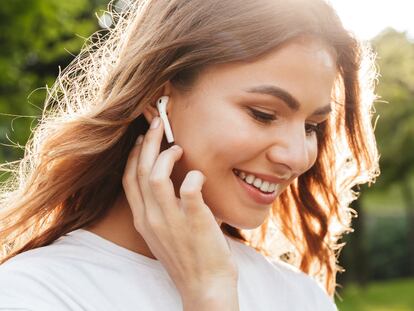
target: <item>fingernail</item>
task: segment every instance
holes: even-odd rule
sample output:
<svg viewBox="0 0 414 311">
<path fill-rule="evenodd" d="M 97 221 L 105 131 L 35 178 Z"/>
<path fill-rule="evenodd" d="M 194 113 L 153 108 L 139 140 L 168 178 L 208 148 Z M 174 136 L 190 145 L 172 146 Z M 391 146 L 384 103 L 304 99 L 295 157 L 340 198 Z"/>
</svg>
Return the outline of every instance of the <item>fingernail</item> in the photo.
<svg viewBox="0 0 414 311">
<path fill-rule="evenodd" d="M 158 117 L 154 117 L 151 123 L 151 124 L 150 128 L 153 129 L 157 128 L 159 126 L 160 122 L 160 118 Z"/>
<path fill-rule="evenodd" d="M 181 147 L 177 145 L 173 145 L 172 147 L 171 145 L 171 149 L 173 149 L 179 151 L 182 149 Z"/>
<path fill-rule="evenodd" d="M 144 137 L 142 136 L 144 135 L 139 135 L 136 141 L 136 145 L 138 145 L 142 143 Z"/>
</svg>

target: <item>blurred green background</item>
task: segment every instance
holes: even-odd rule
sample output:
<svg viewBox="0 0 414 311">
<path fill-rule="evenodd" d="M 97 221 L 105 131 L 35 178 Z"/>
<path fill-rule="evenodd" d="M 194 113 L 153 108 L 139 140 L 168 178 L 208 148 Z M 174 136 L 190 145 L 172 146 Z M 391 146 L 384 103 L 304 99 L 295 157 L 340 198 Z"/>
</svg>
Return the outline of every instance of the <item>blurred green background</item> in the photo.
<svg viewBox="0 0 414 311">
<path fill-rule="evenodd" d="M 381 74 L 376 92 L 382 97 L 376 103 L 376 113 L 379 117 L 376 128 L 376 134 L 381 157 L 381 175 L 372 187 L 362 186 L 360 199 L 353 204 L 360 216 L 353 221 L 355 232 L 346 236 L 343 240 L 348 243 L 341 253 L 340 263 L 347 270 L 338 277 L 342 288 L 338 288 L 337 304 L 340 311 L 403 311 L 414 310 L 414 100 L 414 43 L 407 35 L 388 28 L 372 39 L 372 44 L 378 55 L 377 61 Z M 59 71 L 59 66 L 64 69 L 79 51 L 85 39 L 96 30 L 101 29 L 104 35 L 108 20 L 102 18 L 100 24 L 95 14 L 102 16 L 108 0 L 74 0 L 68 1 L 46 0 L 15 0 L 2 3 L 0 9 L 0 163 L 22 158 L 25 144 L 33 127 L 40 118 L 46 93 L 45 85 L 51 86 Z M 7 174 L 3 173 L 0 180 L 5 180 Z"/>
</svg>

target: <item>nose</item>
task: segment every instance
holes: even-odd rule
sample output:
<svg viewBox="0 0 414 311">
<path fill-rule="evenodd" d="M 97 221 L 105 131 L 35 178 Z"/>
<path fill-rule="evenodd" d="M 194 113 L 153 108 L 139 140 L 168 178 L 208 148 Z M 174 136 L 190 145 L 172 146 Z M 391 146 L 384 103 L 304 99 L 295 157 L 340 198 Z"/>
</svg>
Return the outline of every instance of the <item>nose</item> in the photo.
<svg viewBox="0 0 414 311">
<path fill-rule="evenodd" d="M 293 176 L 299 176 L 311 167 L 316 157 L 316 140 L 314 141 L 307 136 L 303 125 L 301 126 L 286 128 L 278 132 L 273 140 L 272 145 L 267 149 L 266 156 L 270 162 L 286 167 L 284 171 L 289 170 Z"/>
</svg>

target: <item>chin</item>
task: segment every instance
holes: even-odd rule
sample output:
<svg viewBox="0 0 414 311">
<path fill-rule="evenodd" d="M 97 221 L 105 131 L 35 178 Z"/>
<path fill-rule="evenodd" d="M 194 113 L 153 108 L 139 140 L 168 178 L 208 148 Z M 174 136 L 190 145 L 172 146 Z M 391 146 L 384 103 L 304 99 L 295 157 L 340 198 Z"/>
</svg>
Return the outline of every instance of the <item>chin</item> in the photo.
<svg viewBox="0 0 414 311">
<path fill-rule="evenodd" d="M 223 220 L 223 222 L 235 228 L 243 230 L 251 230 L 255 229 L 259 227 L 263 224 L 266 219 L 267 218 L 260 217 L 256 217 L 258 218 L 248 218 L 242 219 L 239 221 L 234 221 L 236 220 L 229 221 Z"/>
</svg>

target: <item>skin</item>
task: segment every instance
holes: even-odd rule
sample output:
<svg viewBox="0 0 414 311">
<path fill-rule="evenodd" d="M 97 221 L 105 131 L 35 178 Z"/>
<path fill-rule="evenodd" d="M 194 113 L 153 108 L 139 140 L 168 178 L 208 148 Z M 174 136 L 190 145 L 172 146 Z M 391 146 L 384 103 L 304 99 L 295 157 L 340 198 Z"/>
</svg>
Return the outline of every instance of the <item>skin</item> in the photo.
<svg viewBox="0 0 414 311">
<path fill-rule="evenodd" d="M 182 294 L 204 291 L 194 282 L 190 282 L 196 271 L 212 284 L 213 280 L 223 276 L 224 284 L 235 284 L 229 281 L 237 279 L 229 250 L 219 227 L 223 221 L 237 228 L 252 229 L 261 225 L 268 215 L 272 205 L 262 205 L 254 202 L 240 186 L 233 172 L 234 168 L 276 176 L 289 175 L 289 179 L 282 183 L 279 194 L 298 176 L 308 170 L 315 163 L 317 154 L 317 138 L 314 129 L 317 124 L 326 120 L 328 116 L 332 89 L 337 73 L 334 56 L 329 48 L 319 41 L 309 39 L 291 42 L 253 62 L 224 64 L 210 67 L 202 73 L 190 93 L 182 93 L 170 83 L 166 84 L 162 93 L 170 98 L 167 110 L 175 141 L 183 150 L 175 150 L 168 147 L 163 137 L 163 126 L 147 131 L 143 144 L 135 147 L 130 154 L 123 181 L 125 193 L 121 195 L 105 217 L 93 226 L 85 228 L 119 245 L 148 257 L 162 261 Z M 251 93 L 244 91 L 260 85 L 273 85 L 291 94 L 300 106 L 292 110 L 284 100 L 268 95 Z M 255 119 L 250 108 L 278 116 L 276 120 L 265 123 Z M 153 108 L 147 107 L 145 116 L 150 123 L 158 112 Z M 215 257 L 205 258 L 205 249 L 213 250 Z M 182 253 L 183 267 L 173 259 Z"/>
</svg>

